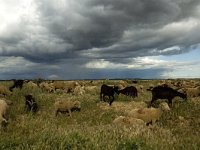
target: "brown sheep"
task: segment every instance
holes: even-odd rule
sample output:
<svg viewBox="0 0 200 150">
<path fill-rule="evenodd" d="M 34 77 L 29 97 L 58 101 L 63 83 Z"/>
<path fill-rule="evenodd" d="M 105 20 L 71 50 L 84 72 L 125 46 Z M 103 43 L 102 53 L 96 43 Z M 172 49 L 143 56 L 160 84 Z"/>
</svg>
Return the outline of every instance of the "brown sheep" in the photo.
<svg viewBox="0 0 200 150">
<path fill-rule="evenodd" d="M 67 100 L 63 98 L 60 99 L 59 99 L 54 103 L 55 111 L 55 115 L 56 117 L 59 112 L 63 113 L 64 112 L 68 112 L 71 118 L 72 115 L 71 114 L 72 111 L 80 111 L 81 109 L 81 103 L 79 101 L 75 101 Z"/>
<path fill-rule="evenodd" d="M 149 108 L 135 109 L 128 112 L 127 115 L 135 118 L 142 119 L 145 123 L 149 124 L 150 122 L 152 125 L 155 124 L 156 121 L 159 120 L 159 119 L 161 116 L 164 110 L 165 111 L 169 111 L 170 109 L 167 103 L 166 102 L 162 102 L 159 106 L 159 108 L 152 108 L 154 107 Z"/>
<path fill-rule="evenodd" d="M 62 81 L 55 81 L 54 80 L 53 85 L 55 89 L 56 91 L 56 89 L 65 90 L 66 88 L 66 84 Z"/>
</svg>

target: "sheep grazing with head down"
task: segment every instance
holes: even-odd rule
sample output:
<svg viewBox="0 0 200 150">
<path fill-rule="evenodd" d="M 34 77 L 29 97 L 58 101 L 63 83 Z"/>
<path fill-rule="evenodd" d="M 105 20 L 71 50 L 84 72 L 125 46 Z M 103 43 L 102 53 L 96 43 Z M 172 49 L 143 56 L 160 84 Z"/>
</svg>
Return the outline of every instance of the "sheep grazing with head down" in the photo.
<svg viewBox="0 0 200 150">
<path fill-rule="evenodd" d="M 8 105 L 4 99 L 0 99 L 0 130 L 3 124 L 4 125 L 8 123 L 7 119 L 6 121 L 6 116 L 8 108 Z"/>
<path fill-rule="evenodd" d="M 81 109 L 81 103 L 78 101 L 67 100 L 63 98 L 58 99 L 54 104 L 55 110 L 55 116 L 57 116 L 59 112 L 63 113 L 65 112 L 69 113 L 70 117 L 72 116 L 71 113 L 73 111 L 80 111 Z"/>
<path fill-rule="evenodd" d="M 132 86 L 128 86 L 130 87 L 125 87 L 124 89 L 120 90 L 118 90 L 118 94 L 120 94 L 120 93 L 127 96 L 133 97 L 133 98 L 138 96 L 138 92 L 136 87 Z"/>
<path fill-rule="evenodd" d="M 155 124 L 156 121 L 159 120 L 159 119 L 164 111 L 169 111 L 170 109 L 167 103 L 166 102 L 162 102 L 159 106 L 159 108 L 152 108 L 154 107 L 148 108 L 134 109 L 128 112 L 127 113 L 128 116 L 139 119 L 143 120 L 147 125 L 151 123 L 152 125 Z"/>
<path fill-rule="evenodd" d="M 157 86 L 158 87 L 154 87 L 151 91 L 152 91 L 152 95 L 151 106 L 152 104 L 152 103 L 158 99 L 167 99 L 170 106 L 171 108 L 172 106 L 172 99 L 177 96 L 178 96 L 186 100 L 187 100 L 187 95 L 183 93 L 181 93 L 169 87 Z"/>
<path fill-rule="evenodd" d="M 35 100 L 35 98 L 31 95 L 25 95 L 25 109 L 28 113 L 28 111 L 31 112 L 35 113 L 38 109 L 38 106 Z"/>
</svg>

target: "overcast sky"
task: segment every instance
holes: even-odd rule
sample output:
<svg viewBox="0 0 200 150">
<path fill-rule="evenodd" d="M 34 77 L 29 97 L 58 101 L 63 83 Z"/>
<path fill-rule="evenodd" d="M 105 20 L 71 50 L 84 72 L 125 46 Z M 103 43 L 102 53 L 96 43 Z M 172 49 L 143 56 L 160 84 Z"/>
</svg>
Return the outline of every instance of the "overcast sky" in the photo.
<svg viewBox="0 0 200 150">
<path fill-rule="evenodd" d="M 0 79 L 33 79 L 37 78 L 54 79 L 89 79 L 124 78 L 200 78 L 200 0 L 0 0 Z"/>
</svg>

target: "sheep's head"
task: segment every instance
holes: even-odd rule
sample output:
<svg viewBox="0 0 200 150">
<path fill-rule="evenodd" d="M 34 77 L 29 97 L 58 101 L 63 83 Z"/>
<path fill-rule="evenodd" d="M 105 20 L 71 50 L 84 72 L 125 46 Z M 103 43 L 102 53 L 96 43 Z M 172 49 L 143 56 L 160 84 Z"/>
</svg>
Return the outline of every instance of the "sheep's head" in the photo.
<svg viewBox="0 0 200 150">
<path fill-rule="evenodd" d="M 170 107 L 169 106 L 166 102 L 163 102 L 158 106 L 162 109 L 160 110 L 166 111 L 170 111 Z"/>
<path fill-rule="evenodd" d="M 81 109 L 81 103 L 78 101 L 74 101 L 74 103 L 73 110 L 80 111 Z"/>
<path fill-rule="evenodd" d="M 24 96 L 26 100 L 29 100 L 33 99 L 33 96 L 29 94 L 30 95 L 26 95 Z"/>
<path fill-rule="evenodd" d="M 187 98 L 187 93 L 185 92 L 183 93 L 179 92 L 179 96 L 185 100 L 186 102 Z"/>
</svg>

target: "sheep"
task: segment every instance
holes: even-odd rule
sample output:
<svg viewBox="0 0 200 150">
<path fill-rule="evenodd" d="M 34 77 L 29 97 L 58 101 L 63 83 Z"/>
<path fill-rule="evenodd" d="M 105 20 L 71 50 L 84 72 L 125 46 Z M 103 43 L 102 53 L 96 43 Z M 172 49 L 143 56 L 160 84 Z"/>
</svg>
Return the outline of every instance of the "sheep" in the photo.
<svg viewBox="0 0 200 150">
<path fill-rule="evenodd" d="M 144 91 L 143 92 L 144 86 L 142 85 L 138 85 L 137 88 L 139 92 L 143 93 Z"/>
<path fill-rule="evenodd" d="M 122 84 L 118 84 L 117 87 L 118 85 L 119 90 L 121 90 L 125 88 Z"/>
<path fill-rule="evenodd" d="M 38 105 L 35 100 L 33 96 L 31 95 L 25 95 L 25 109 L 27 113 L 28 111 L 31 112 L 36 113 L 36 112 L 38 109 Z"/>
<path fill-rule="evenodd" d="M 81 85 L 76 81 L 68 81 L 66 86 L 67 90 L 67 93 L 73 93 L 76 87 Z"/>
<path fill-rule="evenodd" d="M 118 90 L 118 87 L 114 86 L 114 87 L 109 86 L 105 84 L 104 83 L 101 87 L 100 98 L 101 102 L 103 98 L 103 101 L 105 101 L 105 96 L 108 96 L 109 97 L 109 104 L 111 106 L 114 100 L 114 93 L 116 92 L 117 94 Z M 110 99 L 111 98 L 112 96 L 112 99 Z"/>
<path fill-rule="evenodd" d="M 64 82 L 60 81 L 55 81 L 54 80 L 53 85 L 56 91 L 58 89 L 65 90 L 66 88 L 66 84 Z"/>
<path fill-rule="evenodd" d="M 90 93 L 93 92 L 97 91 L 98 87 L 96 86 L 85 86 L 84 88 L 86 92 Z"/>
<path fill-rule="evenodd" d="M 127 86 L 127 82 L 122 80 L 120 80 L 118 84 L 124 86 L 122 87 L 126 87 Z"/>
<path fill-rule="evenodd" d="M 2 126 L 8 123 L 7 119 L 6 121 L 6 116 L 8 109 L 8 105 L 4 99 L 0 99 L 0 130 Z"/>
<path fill-rule="evenodd" d="M 76 86 L 73 93 L 77 95 L 84 95 L 85 93 L 84 86 Z"/>
<path fill-rule="evenodd" d="M 157 86 L 158 87 L 154 87 L 151 92 L 152 92 L 152 99 L 150 103 L 151 106 L 152 104 L 152 103 L 158 99 L 166 99 L 168 100 L 168 104 L 169 104 L 171 108 L 172 106 L 172 99 L 177 96 L 178 96 L 186 100 L 187 100 L 187 95 L 183 93 L 181 93 L 169 87 Z"/>
<path fill-rule="evenodd" d="M 14 85 L 9 88 L 10 92 L 11 91 L 15 88 L 19 88 L 22 89 L 24 82 L 23 80 L 15 80 L 14 78 L 13 82 L 14 80 Z"/>
<path fill-rule="evenodd" d="M 186 88 L 185 90 L 188 96 L 191 97 L 196 97 L 200 96 L 200 87 L 197 87 L 193 88 Z"/>
<path fill-rule="evenodd" d="M 51 83 L 49 84 L 45 82 L 43 82 L 39 84 L 39 87 L 49 92 L 53 92 L 55 89 L 53 84 Z"/>
<path fill-rule="evenodd" d="M 150 91 L 155 87 L 154 84 L 150 84 L 148 89 L 146 90 L 149 91 Z"/>
<path fill-rule="evenodd" d="M 119 91 L 116 93 L 121 94 L 119 93 L 126 95 L 126 96 L 137 97 L 138 96 L 138 92 L 136 88 L 137 87 L 132 86 L 128 86 L 130 87 L 127 87 L 121 90 L 117 90 Z"/>
<path fill-rule="evenodd" d="M 37 84 L 32 81 L 28 81 L 27 84 L 28 87 L 33 88 L 37 88 L 39 86 Z"/>
<path fill-rule="evenodd" d="M 81 109 L 81 105 L 80 101 L 75 101 L 67 100 L 63 98 L 59 98 L 54 104 L 55 110 L 55 115 L 56 117 L 59 112 L 63 113 L 64 112 L 68 112 L 70 116 L 71 117 L 72 117 L 71 112 L 74 111 L 80 111 Z"/>
<path fill-rule="evenodd" d="M 128 112 L 127 111 L 127 116 L 132 117 L 143 120 L 147 125 L 150 124 L 154 125 L 157 120 L 159 120 L 159 119 L 164 111 L 170 111 L 169 105 L 165 102 L 161 102 L 163 103 L 160 103 L 159 108 L 152 108 L 154 107 L 148 108 L 134 109 Z"/>
<path fill-rule="evenodd" d="M 145 125 L 145 122 L 141 119 L 139 119 L 127 116 L 120 116 L 118 117 L 113 120 L 113 124 L 118 125 L 126 126 L 129 125 L 129 126 L 132 125 Z"/>
<path fill-rule="evenodd" d="M 0 87 L 0 94 L 4 96 L 9 95 L 13 94 L 12 93 L 8 88 L 2 85 Z"/>
</svg>

